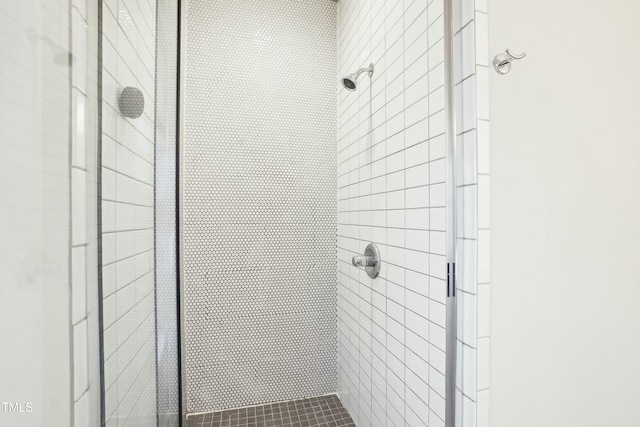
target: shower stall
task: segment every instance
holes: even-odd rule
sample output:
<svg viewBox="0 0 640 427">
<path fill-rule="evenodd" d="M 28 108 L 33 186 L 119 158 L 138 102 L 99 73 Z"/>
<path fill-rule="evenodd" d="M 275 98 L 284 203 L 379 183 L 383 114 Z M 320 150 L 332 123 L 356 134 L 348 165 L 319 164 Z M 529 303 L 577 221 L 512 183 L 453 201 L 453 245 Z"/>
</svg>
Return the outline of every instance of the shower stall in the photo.
<svg viewBox="0 0 640 427">
<path fill-rule="evenodd" d="M 3 50 L 0 157 L 0 226 L 3 231 L 0 279 L 0 398 L 11 410 L 0 410 L 0 426 L 356 426 L 479 426 L 489 388 L 479 382 L 478 361 L 487 354 L 488 331 L 477 308 L 488 283 L 487 232 L 476 212 L 486 173 L 477 166 L 485 148 L 487 118 L 477 95 L 489 87 L 476 34 L 487 32 L 486 9 L 472 0 L 306 0 L 97 0 L 33 0 L 0 5 Z"/>
</svg>

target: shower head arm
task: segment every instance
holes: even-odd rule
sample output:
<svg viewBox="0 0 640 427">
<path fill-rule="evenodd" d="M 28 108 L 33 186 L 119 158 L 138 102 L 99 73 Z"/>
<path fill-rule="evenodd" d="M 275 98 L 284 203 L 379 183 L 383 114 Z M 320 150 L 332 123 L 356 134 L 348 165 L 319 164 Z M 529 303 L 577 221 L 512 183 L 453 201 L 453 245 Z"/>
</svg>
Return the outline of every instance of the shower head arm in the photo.
<svg viewBox="0 0 640 427">
<path fill-rule="evenodd" d="M 354 73 L 356 79 L 363 73 L 367 72 L 370 78 L 371 77 L 372 77 L 374 70 L 374 65 L 372 62 L 368 67 L 364 67 L 359 69 L 359 70 Z"/>
</svg>

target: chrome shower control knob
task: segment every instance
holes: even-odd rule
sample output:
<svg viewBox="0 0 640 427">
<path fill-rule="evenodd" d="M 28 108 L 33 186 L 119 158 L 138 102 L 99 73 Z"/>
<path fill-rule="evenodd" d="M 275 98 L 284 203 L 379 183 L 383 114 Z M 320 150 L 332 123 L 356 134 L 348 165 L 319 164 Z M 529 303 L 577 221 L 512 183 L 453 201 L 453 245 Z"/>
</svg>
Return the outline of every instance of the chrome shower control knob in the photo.
<svg viewBox="0 0 640 427">
<path fill-rule="evenodd" d="M 352 265 L 359 267 L 362 267 L 375 266 L 376 262 L 374 258 L 373 257 L 361 256 L 354 256 L 352 259 Z"/>
<path fill-rule="evenodd" d="M 380 263 L 381 265 L 380 254 L 378 248 L 374 243 L 369 243 L 365 249 L 364 256 L 354 256 L 352 259 L 352 265 L 360 268 L 364 268 L 368 275 L 372 278 L 376 278 L 380 271 Z"/>
</svg>

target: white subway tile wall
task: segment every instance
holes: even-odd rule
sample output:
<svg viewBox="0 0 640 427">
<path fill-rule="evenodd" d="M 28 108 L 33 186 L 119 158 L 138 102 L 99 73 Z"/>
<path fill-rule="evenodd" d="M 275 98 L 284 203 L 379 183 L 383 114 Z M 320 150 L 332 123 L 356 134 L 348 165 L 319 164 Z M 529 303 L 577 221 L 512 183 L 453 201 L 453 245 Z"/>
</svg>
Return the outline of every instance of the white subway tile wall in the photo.
<svg viewBox="0 0 640 427">
<path fill-rule="evenodd" d="M 185 67 L 184 221 L 186 374 L 187 412 L 201 412 L 334 393 L 336 386 L 336 147 L 336 105 L 335 82 L 336 58 L 336 3 L 329 0 L 242 0 L 191 0 L 187 1 Z"/>
<path fill-rule="evenodd" d="M 489 197 L 489 136 L 488 91 L 489 83 L 488 24 L 486 2 L 471 0 L 454 0 L 455 95 L 458 150 L 461 156 L 458 169 L 457 184 L 458 200 L 463 203 L 459 213 L 457 234 L 460 262 L 458 286 L 458 354 L 456 386 L 456 425 L 464 427 L 489 427 L 488 405 L 489 393 L 488 373 L 490 344 L 489 315 L 489 234 L 490 226 Z"/>
<path fill-rule="evenodd" d="M 490 427 L 489 411 L 490 386 L 489 379 L 490 339 L 490 233 L 490 167 L 489 163 L 490 151 L 490 139 L 489 130 L 490 126 L 489 107 L 489 73 L 493 70 L 489 68 L 488 34 L 489 28 L 487 1 L 475 1 L 475 60 L 477 76 L 478 109 L 477 124 L 477 139 L 476 156 L 478 180 L 478 244 L 477 267 L 478 296 L 477 305 L 477 354 L 476 377 L 477 390 L 476 401 L 476 418 L 478 427 Z"/>
<path fill-rule="evenodd" d="M 97 6 L 93 4 L 89 5 L 83 0 L 73 0 L 71 11 L 71 52 L 73 56 L 71 72 L 71 215 L 71 317 L 73 345 L 73 391 L 74 407 L 73 426 L 93 425 L 99 422 L 99 402 L 101 390 L 99 365 L 100 361 L 99 347 L 98 278 L 97 169 L 98 171 L 97 135 L 98 115 L 97 108 L 98 73 Z"/>
<path fill-rule="evenodd" d="M 363 75 L 356 92 L 350 92 L 338 87 L 338 392 L 358 426 L 444 426 L 445 394 L 445 325 L 446 271 L 445 248 L 445 197 L 444 24 L 442 0 L 388 1 L 340 0 L 338 7 L 338 78 L 372 62 L 376 65 L 372 80 Z M 380 276 L 372 280 L 361 270 L 351 265 L 351 256 L 361 254 L 369 241 L 377 243 L 381 251 L 382 265 Z"/>
<path fill-rule="evenodd" d="M 124 0 L 104 0 L 103 5 L 103 50 L 102 159 L 103 305 L 105 376 L 105 417 L 108 426 L 123 425 L 156 426 L 156 367 L 154 259 L 154 194 L 155 36 L 156 2 L 151 0 L 128 1 Z M 118 94 L 127 86 L 137 87 L 144 94 L 145 104 L 143 115 L 136 119 L 125 118 L 118 112 Z"/>
</svg>

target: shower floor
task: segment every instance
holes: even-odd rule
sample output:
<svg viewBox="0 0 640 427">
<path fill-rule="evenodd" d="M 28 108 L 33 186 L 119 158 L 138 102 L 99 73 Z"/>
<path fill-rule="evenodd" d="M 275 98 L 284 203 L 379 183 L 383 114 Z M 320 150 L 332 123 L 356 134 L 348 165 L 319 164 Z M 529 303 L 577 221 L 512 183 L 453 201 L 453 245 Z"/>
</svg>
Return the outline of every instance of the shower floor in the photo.
<svg viewBox="0 0 640 427">
<path fill-rule="evenodd" d="M 191 415 L 187 417 L 187 427 L 355 427 L 355 424 L 346 410 L 336 395 L 325 396 L 275 403 L 252 407 L 227 410 L 205 414 Z"/>
</svg>

